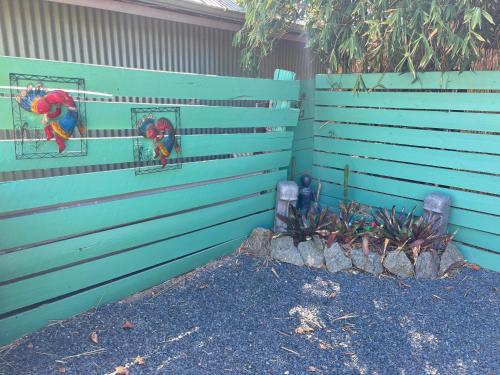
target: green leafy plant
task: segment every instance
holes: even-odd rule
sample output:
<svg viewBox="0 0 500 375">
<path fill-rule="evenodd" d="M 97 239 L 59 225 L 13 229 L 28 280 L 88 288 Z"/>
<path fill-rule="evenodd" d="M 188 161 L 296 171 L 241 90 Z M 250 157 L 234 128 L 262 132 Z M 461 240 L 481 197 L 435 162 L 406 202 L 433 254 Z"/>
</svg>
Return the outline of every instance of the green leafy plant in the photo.
<svg viewBox="0 0 500 375">
<path fill-rule="evenodd" d="M 398 214 L 394 205 L 391 210 L 385 209 L 377 209 L 375 216 L 381 225 L 378 230 L 378 235 L 386 242 L 386 246 L 390 246 L 399 250 L 403 250 L 415 260 L 422 251 L 433 249 L 438 242 L 444 245 L 451 240 L 453 236 L 448 234 L 440 234 L 435 231 L 435 220 L 426 221 L 423 216 L 417 217 L 414 215 L 416 207 L 406 214 L 404 209 Z"/>
<path fill-rule="evenodd" d="M 331 224 L 331 216 L 327 207 L 322 209 L 320 213 L 314 213 L 310 212 L 307 216 L 305 224 L 296 207 L 292 205 L 289 205 L 288 216 L 277 214 L 278 218 L 287 224 L 287 231 L 282 234 L 287 235 L 292 237 L 295 244 L 311 239 L 314 234 L 324 237 L 327 237 L 331 232 L 327 229 Z"/>
<path fill-rule="evenodd" d="M 255 70 L 265 56 L 269 55 L 278 39 L 289 30 L 296 30 L 304 25 L 308 48 L 333 72 L 341 73 L 352 72 L 411 72 L 415 78 L 420 70 L 467 70 L 480 56 L 480 49 L 498 49 L 499 23 L 496 1 L 485 0 L 279 0 L 238 0 L 245 9 L 245 22 L 241 30 L 235 35 L 234 44 L 242 48 L 241 65 L 248 70 Z M 360 76 L 357 89 L 366 88 Z"/>
<path fill-rule="evenodd" d="M 354 201 L 349 202 L 339 202 L 339 214 L 333 214 L 330 220 L 331 224 L 329 228 L 330 232 L 327 242 L 328 248 L 335 241 L 345 244 L 349 244 L 360 238 L 371 236 L 374 232 L 376 228 L 373 224 L 373 220 L 369 220 L 369 218 L 360 214 L 360 204 Z"/>
</svg>

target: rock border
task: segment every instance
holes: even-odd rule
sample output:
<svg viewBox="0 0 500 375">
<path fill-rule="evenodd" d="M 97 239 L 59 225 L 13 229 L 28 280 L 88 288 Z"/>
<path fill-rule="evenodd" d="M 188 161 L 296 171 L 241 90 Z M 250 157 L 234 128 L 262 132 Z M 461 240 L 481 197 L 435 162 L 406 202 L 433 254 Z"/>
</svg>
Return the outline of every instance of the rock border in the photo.
<svg viewBox="0 0 500 375">
<path fill-rule="evenodd" d="M 255 228 L 249 237 L 244 243 L 241 248 L 242 253 L 258 256 L 265 256 L 286 263 L 313 268 L 324 268 L 333 273 L 348 270 L 355 268 L 377 276 L 386 271 L 400 278 L 435 279 L 453 270 L 461 267 L 466 263 L 464 258 L 454 243 L 450 242 L 441 254 L 433 250 L 421 253 L 414 265 L 403 251 L 393 250 L 387 252 L 383 257 L 374 252 L 370 252 L 366 256 L 361 248 L 352 249 L 348 255 L 338 242 L 327 248 L 324 240 L 317 236 L 307 241 L 301 242 L 296 247 L 291 236 L 281 235 L 275 235 L 271 230 L 263 228 Z"/>
</svg>

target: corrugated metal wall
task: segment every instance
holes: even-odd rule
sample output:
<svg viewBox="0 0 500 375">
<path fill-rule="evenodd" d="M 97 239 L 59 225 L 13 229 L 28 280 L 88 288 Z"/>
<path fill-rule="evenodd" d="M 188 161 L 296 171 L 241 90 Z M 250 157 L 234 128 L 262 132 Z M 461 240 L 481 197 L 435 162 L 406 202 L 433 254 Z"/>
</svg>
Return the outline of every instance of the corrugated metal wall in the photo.
<svg viewBox="0 0 500 375">
<path fill-rule="evenodd" d="M 234 32 L 109 11 L 55 3 L 43 0 L 0 0 L 0 55 L 27 57 L 127 67 L 220 75 L 241 76 L 246 74 L 239 68 L 239 49 L 232 46 Z M 260 75 L 264 77 L 271 77 L 275 68 L 289 69 L 298 73 L 298 78 L 312 77 L 312 70 L 304 52 L 303 44 L 289 41 L 281 41 L 273 53 L 264 63 Z"/>
</svg>

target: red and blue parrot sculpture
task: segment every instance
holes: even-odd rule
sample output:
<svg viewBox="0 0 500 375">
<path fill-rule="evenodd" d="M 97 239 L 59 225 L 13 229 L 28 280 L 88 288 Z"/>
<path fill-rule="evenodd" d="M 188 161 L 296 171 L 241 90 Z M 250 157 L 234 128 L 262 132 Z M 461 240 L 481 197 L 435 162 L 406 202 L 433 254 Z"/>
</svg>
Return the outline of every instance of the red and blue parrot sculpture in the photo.
<svg viewBox="0 0 500 375">
<path fill-rule="evenodd" d="M 166 118 L 162 117 L 157 120 L 150 114 L 137 122 L 136 125 L 137 134 L 153 141 L 154 153 L 155 158 L 159 157 L 163 168 L 167 165 L 167 159 L 171 154 L 173 148 L 178 155 L 180 151 L 180 147 L 177 141 L 176 132 L 170 120 Z"/>
<path fill-rule="evenodd" d="M 73 99 L 68 93 L 62 90 L 57 90 L 47 91 L 40 83 L 35 86 L 29 85 L 26 90 L 21 91 L 16 97 L 17 102 L 19 103 L 20 107 L 29 112 L 43 115 L 44 130 L 48 140 L 55 139 L 58 146 L 59 153 L 63 152 L 65 148 L 65 141 L 71 137 L 76 126 L 82 136 L 86 130 L 80 120 L 77 108 Z"/>
</svg>

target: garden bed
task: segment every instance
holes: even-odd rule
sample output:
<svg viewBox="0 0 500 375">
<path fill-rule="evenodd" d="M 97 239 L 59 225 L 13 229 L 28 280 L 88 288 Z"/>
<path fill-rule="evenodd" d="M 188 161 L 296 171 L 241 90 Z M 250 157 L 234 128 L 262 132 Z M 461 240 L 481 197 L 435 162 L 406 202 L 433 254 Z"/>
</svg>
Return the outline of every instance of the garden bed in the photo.
<svg viewBox="0 0 500 375">
<path fill-rule="evenodd" d="M 500 360 L 497 354 L 498 333 L 495 329 L 500 311 L 499 273 L 464 268 L 462 272 L 437 280 L 403 280 L 389 276 L 376 277 L 356 271 L 332 273 L 270 261 L 266 258 L 232 255 L 218 262 L 123 301 L 103 306 L 66 321 L 58 322 L 3 349 L 0 355 L 0 373 L 7 374 L 110 374 L 119 366 L 125 366 L 130 374 L 179 373 L 185 374 L 224 373 L 250 374 L 255 373 L 298 374 L 310 373 L 401 374 L 492 374 L 500 372 Z M 88 337 L 93 331 L 97 337 L 97 344 Z M 127 320 L 132 328 L 122 328 Z M 138 355 L 143 363 L 134 363 Z"/>
</svg>

